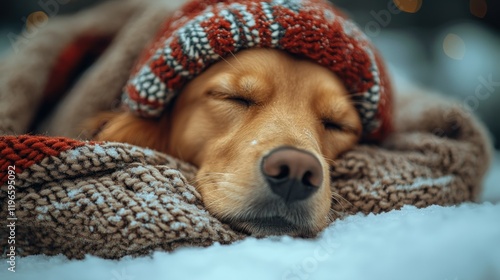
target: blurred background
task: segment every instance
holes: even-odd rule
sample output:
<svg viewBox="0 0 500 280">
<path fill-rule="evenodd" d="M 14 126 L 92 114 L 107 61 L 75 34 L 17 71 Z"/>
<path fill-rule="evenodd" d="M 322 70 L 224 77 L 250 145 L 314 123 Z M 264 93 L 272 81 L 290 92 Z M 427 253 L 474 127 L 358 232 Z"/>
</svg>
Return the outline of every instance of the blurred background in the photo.
<svg viewBox="0 0 500 280">
<path fill-rule="evenodd" d="M 496 148 L 500 147 L 500 0 L 443 0 L 437 1 L 425 0 L 334 0 L 333 2 L 351 16 L 380 49 L 393 71 L 422 86 L 434 89 L 455 98 L 460 105 L 481 117 L 494 136 Z M 73 13 L 79 10 L 106 0 L 37 0 L 30 1 L 2 0 L 0 4 L 0 55 L 7 55 L 12 48 L 12 42 L 23 29 L 47 20 L 54 16 Z"/>
</svg>

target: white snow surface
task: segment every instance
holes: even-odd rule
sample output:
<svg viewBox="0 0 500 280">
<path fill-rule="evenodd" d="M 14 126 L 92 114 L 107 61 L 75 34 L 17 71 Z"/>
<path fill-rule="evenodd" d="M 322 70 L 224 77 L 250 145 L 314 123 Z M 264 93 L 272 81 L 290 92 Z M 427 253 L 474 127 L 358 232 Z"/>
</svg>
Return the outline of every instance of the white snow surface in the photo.
<svg viewBox="0 0 500 280">
<path fill-rule="evenodd" d="M 151 257 L 125 258 L 119 261 L 104 260 L 96 257 L 88 256 L 82 261 L 69 261 L 64 257 L 31 256 L 19 259 L 16 273 L 8 272 L 4 266 L 2 279 L 103 279 L 112 280 L 167 279 L 441 279 L 459 280 L 464 279 L 500 279 L 500 204 L 483 203 L 479 204 L 466 204 L 455 207 L 445 207 L 433 206 L 420 210 L 410 206 L 405 207 L 401 210 L 378 215 L 356 215 L 334 223 L 315 240 L 295 239 L 288 237 L 272 237 L 259 240 L 252 238 L 230 245 L 216 245 L 206 248 L 182 248 L 171 253 L 157 252 Z"/>
<path fill-rule="evenodd" d="M 209 280 L 238 279 L 288 279 L 292 280 L 307 279 L 341 279 L 364 280 L 368 279 L 481 280 L 500 279 L 500 154 L 497 154 L 495 162 L 486 180 L 485 191 L 481 203 L 467 203 L 451 207 L 432 206 L 423 209 L 407 206 L 400 210 L 376 215 L 356 215 L 334 222 L 315 239 L 303 239 L 287 237 L 272 237 L 261 239 L 249 238 L 231 245 L 216 244 L 207 248 L 182 248 L 170 253 L 158 251 L 149 257 L 132 258 L 128 257 L 118 260 L 106 260 L 89 255 L 83 260 L 69 260 L 62 256 L 34 256 L 18 258 L 15 273 L 7 271 L 7 263 L 3 262 L 0 272 L 0 279 L 36 279 L 65 280 L 78 279 L 129 280 L 156 279 L 204 279 Z"/>
<path fill-rule="evenodd" d="M 500 153 L 497 151 L 493 165 L 485 181 L 484 191 L 480 202 L 447 207 L 436 206 L 420 209 L 410 206 L 383 214 L 356 215 L 334 222 L 315 239 L 303 239 L 284 236 L 260 239 L 250 238 L 228 245 L 216 244 L 207 248 L 181 248 L 171 252 L 156 252 L 150 256 L 137 258 L 127 257 L 120 260 L 107 260 L 88 255 L 84 260 L 69 260 L 63 256 L 31 256 L 16 259 L 16 273 L 8 272 L 6 259 L 0 265 L 0 280 L 29 280 L 33 279 L 54 280 L 147 280 L 152 279 L 223 280 L 227 279 L 288 280 L 320 279 L 337 280 L 413 280 L 500 280 Z M 407 87 L 401 76 L 398 86 Z"/>
</svg>

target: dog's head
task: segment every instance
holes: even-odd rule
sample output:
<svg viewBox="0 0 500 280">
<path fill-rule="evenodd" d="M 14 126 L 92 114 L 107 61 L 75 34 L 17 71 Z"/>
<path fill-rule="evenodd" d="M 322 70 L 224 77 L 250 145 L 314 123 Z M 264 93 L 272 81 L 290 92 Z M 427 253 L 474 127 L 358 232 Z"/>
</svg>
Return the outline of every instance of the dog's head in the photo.
<svg viewBox="0 0 500 280">
<path fill-rule="evenodd" d="M 179 96 L 170 114 L 171 126 L 168 143 L 168 152 L 200 167 L 195 183 L 209 211 L 214 215 L 239 228 L 257 235 L 272 234 L 306 235 L 317 232 L 327 224 L 331 200 L 330 181 L 328 163 L 335 159 L 338 154 L 353 147 L 360 137 L 362 128 L 359 115 L 341 81 L 330 71 L 308 60 L 297 59 L 283 52 L 266 49 L 255 49 L 240 52 L 236 56 L 216 64 L 188 84 Z"/>
<path fill-rule="evenodd" d="M 356 144 L 362 135 L 364 139 L 380 140 L 390 130 L 391 94 L 390 86 L 381 60 L 373 46 L 354 24 L 326 1 L 309 0 L 293 1 L 250 0 L 232 1 L 195 1 L 186 5 L 165 22 L 155 40 L 143 53 L 125 87 L 123 98 L 124 105 L 137 115 L 160 119 L 143 119 L 126 112 L 108 122 L 97 138 L 103 140 L 122 141 L 163 151 L 200 167 L 195 182 L 209 211 L 214 215 L 238 228 L 257 235 L 276 234 L 309 235 L 317 232 L 327 224 L 331 198 L 328 163 Z"/>
<path fill-rule="evenodd" d="M 215 64 L 187 84 L 173 104 L 172 108 L 158 120 L 139 118 L 127 112 L 101 116 L 91 125 L 97 127 L 103 117 L 107 122 L 95 138 L 101 140 L 125 142 L 162 151 L 194 164 L 199 168 L 194 184 L 202 195 L 205 204 L 211 214 L 241 230 L 257 235 L 280 234 L 307 236 L 315 234 L 327 225 L 332 193 L 330 189 L 329 164 L 341 153 L 353 147 L 358 141 L 362 132 L 362 125 L 358 111 L 342 83 L 333 72 L 311 61 L 294 57 L 284 52 L 270 49 L 249 49 Z"/>
</svg>

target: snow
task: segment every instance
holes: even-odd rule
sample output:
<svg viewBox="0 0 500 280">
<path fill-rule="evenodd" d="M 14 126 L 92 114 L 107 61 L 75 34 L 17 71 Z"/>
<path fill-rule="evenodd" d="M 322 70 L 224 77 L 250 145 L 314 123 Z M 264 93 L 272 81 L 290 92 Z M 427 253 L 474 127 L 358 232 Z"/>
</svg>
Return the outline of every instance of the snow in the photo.
<svg viewBox="0 0 500 280">
<path fill-rule="evenodd" d="M 82 191 L 78 189 L 74 190 L 76 189 L 68 191 L 68 197 L 72 199 L 75 198 L 76 195 L 81 193 Z"/>
<path fill-rule="evenodd" d="M 48 207 L 46 206 L 38 206 L 34 209 L 37 211 L 41 213 L 46 214 L 48 211 Z"/>
<path fill-rule="evenodd" d="M 434 185 L 445 186 L 452 182 L 455 176 L 451 175 L 441 177 L 437 178 L 425 178 L 421 177 L 414 180 L 413 184 L 409 185 L 398 185 L 397 184 L 396 189 L 401 190 L 406 190 L 411 191 L 411 190 L 420 188 L 424 186 L 430 186 Z"/>
<path fill-rule="evenodd" d="M 270 237 L 262 239 L 249 238 L 231 245 L 214 245 L 207 248 L 180 248 L 171 253 L 157 252 L 148 257 L 133 258 L 127 257 L 118 261 L 103 259 L 89 255 L 83 260 L 69 260 L 62 256 L 33 256 L 18 258 L 15 273 L 8 272 L 5 260 L 0 266 L 0 280 L 45 279 L 61 280 L 72 279 L 134 280 L 151 279 L 204 279 L 208 280 L 241 279 L 329 279 L 364 280 L 368 279 L 429 280 L 481 280 L 500 279 L 500 153 L 497 152 L 493 166 L 485 181 L 485 188 L 479 204 L 468 203 L 450 207 L 433 206 L 423 209 L 407 206 L 400 210 L 376 215 L 356 215 L 334 222 L 315 239 L 302 239 L 287 237 Z M 468 62 L 459 67 L 451 62 L 436 69 L 443 75 L 434 75 L 444 84 L 449 84 L 464 92 L 473 92 L 478 83 L 476 75 L 465 75 L 469 73 L 480 73 L 486 76 L 495 72 L 495 59 L 489 59 L 489 65 L 484 65 L 485 60 L 472 56 L 465 58 Z M 394 60 L 416 67 L 401 67 L 405 73 L 414 68 L 410 79 L 427 71 L 418 62 L 425 54 L 423 49 L 411 46 L 420 46 L 415 39 L 395 37 L 397 42 L 387 41 L 391 46 L 407 40 L 408 46 L 386 54 L 388 58 L 401 55 Z M 446 184 L 452 177 L 424 178 L 415 185 L 401 187 L 410 188 L 437 181 Z M 399 87 L 410 87 L 409 82 L 402 77 L 399 71 L 392 71 Z M 476 32 L 472 30 L 464 36 L 471 50 L 474 46 Z M 82 191 L 75 189 L 68 192 L 70 199 L 75 197 Z M 478 55 L 495 52 L 494 48 L 481 52 L 468 52 Z M 119 156 L 116 150 L 108 150 L 107 155 L 114 157 Z M 95 153 L 106 154 L 102 147 L 96 146 Z M 176 202 L 177 198 L 167 197 L 164 202 Z M 143 198 L 147 203 L 152 194 L 144 194 Z M 76 148 L 72 155 L 77 158 L 80 152 Z M 152 155 L 152 150 L 144 149 L 145 155 Z M 124 212 L 120 212 L 113 219 L 119 220 Z M 437 45 L 436 52 L 441 53 L 441 45 Z M 39 208 L 40 213 L 46 213 L 47 209 Z M 44 214 L 40 214 L 39 219 L 47 218 Z M 160 0 L 170 5 L 172 1 Z M 175 179 L 178 173 L 172 171 Z M 141 173 L 140 168 L 133 171 Z M 162 216 L 165 221 L 169 216 Z M 180 229 L 184 224 L 178 223 Z"/>
<path fill-rule="evenodd" d="M 154 155 L 154 151 L 150 149 L 146 149 L 148 148 L 144 149 L 143 150 L 144 154 L 147 156 L 152 156 Z"/>
<path fill-rule="evenodd" d="M 158 198 L 158 196 L 153 192 L 139 192 L 141 193 L 136 193 L 137 196 L 143 199 L 147 202 L 156 202 Z"/>
<path fill-rule="evenodd" d="M 55 201 L 51 203 L 54 205 L 55 209 L 61 210 L 65 210 L 69 209 L 70 204 L 69 202 L 63 203 L 57 202 Z"/>
<path fill-rule="evenodd" d="M 136 258 L 127 257 L 121 260 L 106 260 L 89 255 L 83 260 L 68 260 L 64 257 L 31 256 L 18 259 L 16 273 L 7 272 L 5 263 L 0 271 L 0 279 L 83 279 L 124 280 L 157 279 L 288 279 L 292 280 L 307 279 L 419 279 L 433 280 L 500 279 L 500 187 L 500 153 L 497 153 L 495 163 L 485 181 L 485 190 L 481 203 L 465 203 L 461 205 L 448 207 L 434 206 L 423 209 L 407 206 L 400 210 L 376 215 L 354 215 L 333 223 L 315 239 L 303 239 L 287 237 L 270 237 L 262 239 L 249 238 L 231 245 L 216 244 L 207 248 L 180 248 L 173 252 L 155 252 L 152 256 Z"/>
<path fill-rule="evenodd" d="M 96 144 L 94 147 L 94 150 L 93 151 L 95 154 L 103 156 L 107 154 L 106 153 L 104 149 L 99 145 Z"/>
<path fill-rule="evenodd" d="M 73 160 L 76 160 L 81 154 L 79 149 L 73 149 L 69 151 L 70 158 Z"/>
<path fill-rule="evenodd" d="M 376 215 L 356 215 L 334 222 L 315 239 L 302 239 L 287 237 L 270 237 L 262 239 L 249 238 L 231 245 L 216 244 L 207 248 L 180 248 L 171 253 L 157 252 L 151 256 L 136 258 L 127 257 L 120 260 L 107 260 L 88 255 L 84 260 L 69 260 L 62 256 L 33 256 L 18 258 L 15 273 L 7 271 L 8 264 L 4 261 L 0 267 L 0 280 L 45 279 L 61 280 L 72 279 L 134 280 L 149 279 L 204 279 L 208 280 L 241 279 L 274 279 L 278 280 L 335 279 L 363 280 L 367 279 L 430 280 L 481 280 L 500 279 L 500 153 L 496 152 L 494 164 L 485 180 L 485 188 L 479 204 L 468 203 L 449 207 L 433 206 L 423 209 L 407 206 L 400 210 Z M 438 178 L 423 178 L 414 185 L 400 187 L 410 189 L 428 183 L 445 184 L 454 178 L 450 176 Z M 76 197 L 81 191 L 76 189 L 67 192 L 70 197 Z M 175 203 L 178 199 L 174 197 L 161 197 L 167 202 Z M 143 199 L 147 202 L 154 194 L 143 193 Z M 402 77 L 398 86 L 408 86 Z M 172 172 L 173 177 L 179 180 L 178 171 Z M 181 228 L 186 225 L 179 223 L 174 226 Z M 47 213 L 46 209 L 38 208 L 41 213 Z M 109 217 L 118 221 L 122 216 Z M 46 219 L 45 215 L 40 214 L 39 219 Z M 139 166 L 134 172 L 142 173 Z M 138 216 L 148 219 L 142 212 Z"/>
<path fill-rule="evenodd" d="M 108 148 L 107 150 L 107 154 L 113 158 L 118 159 L 119 157 L 119 155 L 116 149 L 117 148 Z"/>
<path fill-rule="evenodd" d="M 95 193 L 91 196 L 91 198 L 96 201 L 94 202 L 98 205 L 101 205 L 105 203 L 105 201 L 104 197 L 101 195 L 102 194 L 97 192 Z"/>
<path fill-rule="evenodd" d="M 489 173 L 485 180 L 485 188 L 482 194 L 482 201 L 489 201 L 493 202 L 500 203 L 500 152 L 496 152 L 496 155 L 493 163 L 493 167 L 491 168 Z"/>
<path fill-rule="evenodd" d="M 498 219 L 500 212 L 500 204 L 485 202 L 481 204 L 465 204 L 455 207 L 432 206 L 424 209 L 406 206 L 401 210 L 377 215 L 355 215 L 332 224 L 316 239 L 297 239 L 289 237 L 271 237 L 263 239 L 248 238 L 232 245 L 216 245 L 206 248 L 182 248 L 171 253 L 157 252 L 151 257 L 132 258 L 128 257 L 118 261 L 106 260 L 88 255 L 85 260 L 68 261 L 65 257 L 32 256 L 19 259 L 17 273 L 11 274 L 4 269 L 0 274 L 10 276 L 2 279 L 97 279 L 115 280 L 164 279 L 347 279 L 445 279 L 453 280 L 474 279 L 500 279 L 500 226 Z"/>
</svg>

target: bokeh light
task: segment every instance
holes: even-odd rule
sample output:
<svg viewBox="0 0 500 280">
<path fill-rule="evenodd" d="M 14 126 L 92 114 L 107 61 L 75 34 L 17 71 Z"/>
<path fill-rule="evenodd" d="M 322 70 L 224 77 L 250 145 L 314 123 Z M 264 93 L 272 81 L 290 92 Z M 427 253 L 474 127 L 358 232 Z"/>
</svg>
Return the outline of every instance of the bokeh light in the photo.
<svg viewBox="0 0 500 280">
<path fill-rule="evenodd" d="M 394 4 L 402 11 L 409 13 L 415 13 L 419 11 L 422 5 L 422 0 L 393 0 Z"/>
<path fill-rule="evenodd" d="M 470 0 L 470 10 L 472 14 L 473 15 L 480 18 L 484 18 L 485 17 L 487 13 L 488 7 L 486 0 Z"/>
<path fill-rule="evenodd" d="M 445 54 L 449 57 L 456 60 L 462 60 L 464 57 L 466 52 L 466 48 L 465 43 L 462 38 L 457 35 L 453 33 L 449 33 L 444 39 L 443 44 L 443 49 Z"/>
<path fill-rule="evenodd" d="M 33 30 L 43 26 L 48 22 L 49 18 L 47 14 L 45 12 L 41 11 L 37 11 L 32 13 L 28 16 L 28 17 L 26 21 L 26 28 L 29 32 Z"/>
</svg>

